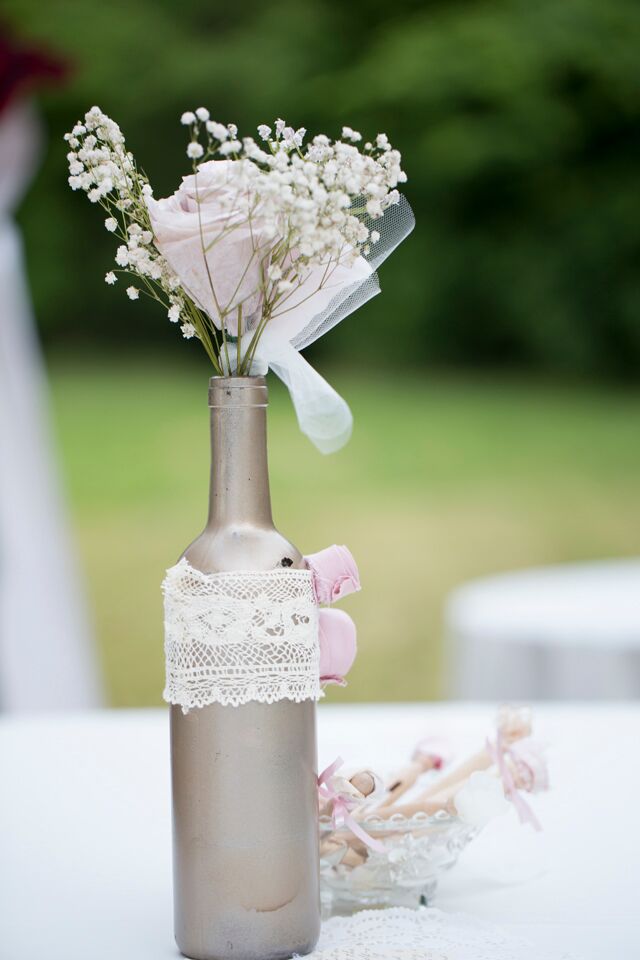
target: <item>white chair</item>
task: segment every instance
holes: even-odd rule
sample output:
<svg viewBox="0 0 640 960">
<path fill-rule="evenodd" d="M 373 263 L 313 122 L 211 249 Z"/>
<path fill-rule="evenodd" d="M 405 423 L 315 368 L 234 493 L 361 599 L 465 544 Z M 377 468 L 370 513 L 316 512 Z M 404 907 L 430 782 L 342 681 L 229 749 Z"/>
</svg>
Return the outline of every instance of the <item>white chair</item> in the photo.
<svg viewBox="0 0 640 960">
<path fill-rule="evenodd" d="M 445 610 L 446 650 L 449 695 L 464 699 L 626 699 L 640 697 L 640 558 L 525 570 L 474 581 L 457 588 L 448 599 Z"/>
</svg>

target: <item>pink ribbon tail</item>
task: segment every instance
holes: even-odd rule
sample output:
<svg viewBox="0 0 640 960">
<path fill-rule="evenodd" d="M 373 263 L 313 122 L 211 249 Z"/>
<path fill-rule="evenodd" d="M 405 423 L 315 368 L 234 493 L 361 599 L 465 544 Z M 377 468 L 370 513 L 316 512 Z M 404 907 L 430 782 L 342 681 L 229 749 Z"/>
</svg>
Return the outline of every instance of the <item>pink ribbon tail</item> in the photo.
<svg viewBox="0 0 640 960">
<path fill-rule="evenodd" d="M 330 779 L 343 764 L 343 758 L 339 757 L 317 777 L 319 792 L 323 798 L 332 801 L 332 820 L 335 828 L 344 825 L 367 846 L 379 853 L 384 853 L 386 848 L 380 841 L 370 836 L 358 822 L 350 815 L 350 807 L 358 804 L 353 798 L 347 798 L 335 790 L 330 783 Z"/>
<path fill-rule="evenodd" d="M 364 829 L 350 814 L 348 803 L 339 795 L 335 798 L 333 811 L 334 817 L 334 826 L 344 825 L 366 845 L 377 852 L 381 853 L 385 852 L 385 848 L 382 842 L 369 835 Z"/>
<path fill-rule="evenodd" d="M 539 821 L 535 815 L 531 807 L 525 800 L 520 792 L 514 788 L 513 792 L 511 793 L 510 798 L 518 814 L 521 823 L 530 823 L 536 831 L 541 831 L 542 827 Z"/>
<path fill-rule="evenodd" d="M 530 823 L 536 831 L 541 831 L 542 827 L 530 806 L 516 787 L 510 770 L 507 765 L 505 757 L 509 750 L 503 746 L 503 735 L 498 729 L 495 746 L 487 740 L 487 749 L 497 765 L 507 799 L 513 803 L 521 823 Z"/>
<path fill-rule="evenodd" d="M 319 787 L 324 785 L 344 763 L 343 759 L 339 756 L 323 771 L 318 775 L 317 780 Z M 333 792 L 329 792 L 329 796 L 333 796 Z"/>
</svg>

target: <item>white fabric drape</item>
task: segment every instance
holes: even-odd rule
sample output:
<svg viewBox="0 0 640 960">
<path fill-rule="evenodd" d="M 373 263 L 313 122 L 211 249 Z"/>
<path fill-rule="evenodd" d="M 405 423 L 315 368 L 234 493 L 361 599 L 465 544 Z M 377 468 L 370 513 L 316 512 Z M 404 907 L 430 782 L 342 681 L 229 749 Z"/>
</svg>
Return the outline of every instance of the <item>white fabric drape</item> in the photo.
<svg viewBox="0 0 640 960">
<path fill-rule="evenodd" d="M 73 709 L 99 705 L 102 699 L 91 634 L 51 444 L 45 376 L 30 305 L 19 233 L 11 216 L 32 173 L 39 149 L 39 128 L 29 105 L 21 103 L 7 110 L 0 120 L 0 711 Z"/>
</svg>

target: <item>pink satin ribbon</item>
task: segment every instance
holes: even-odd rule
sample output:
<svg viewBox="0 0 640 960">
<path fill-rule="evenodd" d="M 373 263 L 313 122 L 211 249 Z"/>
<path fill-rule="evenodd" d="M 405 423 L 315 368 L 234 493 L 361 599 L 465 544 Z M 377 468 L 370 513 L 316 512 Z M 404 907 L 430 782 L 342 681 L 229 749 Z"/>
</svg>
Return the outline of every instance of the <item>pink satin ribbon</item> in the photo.
<svg viewBox="0 0 640 960">
<path fill-rule="evenodd" d="M 541 831 L 542 827 L 530 806 L 518 790 L 505 758 L 512 753 L 511 749 L 504 745 L 503 733 L 498 729 L 495 746 L 487 739 L 487 750 L 494 761 L 497 765 L 506 796 L 514 805 L 521 823 L 530 823 L 536 831 Z"/>
<path fill-rule="evenodd" d="M 385 846 L 379 841 L 369 835 L 351 815 L 350 811 L 355 807 L 359 806 L 361 801 L 347 795 L 340 793 L 334 789 L 330 782 L 331 777 L 343 764 L 343 759 L 339 757 L 317 777 L 319 794 L 323 797 L 332 803 L 332 821 L 335 828 L 345 826 L 366 845 L 375 851 L 381 853 L 387 852 Z"/>
</svg>

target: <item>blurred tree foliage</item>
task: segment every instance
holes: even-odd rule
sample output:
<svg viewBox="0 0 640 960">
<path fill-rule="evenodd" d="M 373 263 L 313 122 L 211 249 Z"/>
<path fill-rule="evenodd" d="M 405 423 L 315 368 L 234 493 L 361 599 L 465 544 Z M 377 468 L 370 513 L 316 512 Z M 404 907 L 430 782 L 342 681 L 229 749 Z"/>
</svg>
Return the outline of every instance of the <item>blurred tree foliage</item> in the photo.
<svg viewBox="0 0 640 960">
<path fill-rule="evenodd" d="M 41 101 L 52 143 L 38 179 L 21 212 L 39 318 L 48 338 L 171 341 L 177 332 L 151 307 L 131 303 L 101 282 L 113 255 L 113 241 L 101 228 L 99 211 L 68 190 L 62 134 L 95 101 L 117 119 L 160 196 L 172 192 L 186 167 L 184 131 L 176 122 L 182 110 L 206 104 L 217 119 L 236 122 L 244 133 L 280 115 L 296 126 L 336 134 L 344 122 L 370 135 L 384 129 L 403 153 L 410 180 L 406 192 L 417 214 L 417 231 L 380 271 L 386 292 L 337 329 L 320 348 L 330 354 L 374 361 L 515 364 L 551 370 L 630 376 L 640 360 L 640 193 L 638 182 L 640 139 L 640 6 L 636 0 L 465 0 L 271 0 L 180 0 L 3 0 L 3 14 L 23 37 L 42 41 L 67 56 L 76 69 L 65 87 Z"/>
</svg>

